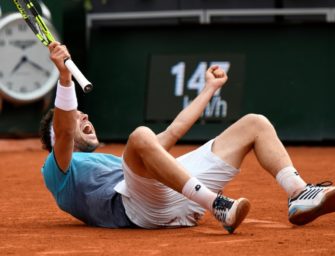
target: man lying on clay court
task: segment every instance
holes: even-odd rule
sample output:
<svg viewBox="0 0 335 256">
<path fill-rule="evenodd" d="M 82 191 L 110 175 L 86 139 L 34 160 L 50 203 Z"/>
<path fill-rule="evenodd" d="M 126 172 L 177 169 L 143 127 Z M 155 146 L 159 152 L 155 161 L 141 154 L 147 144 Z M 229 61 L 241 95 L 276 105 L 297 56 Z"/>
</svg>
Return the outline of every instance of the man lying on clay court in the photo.
<svg viewBox="0 0 335 256">
<path fill-rule="evenodd" d="M 289 222 L 298 225 L 307 224 L 321 215 L 335 211 L 335 187 L 329 182 L 314 185 L 308 184 L 300 177 L 283 145 L 278 138 L 273 126 L 263 115 L 247 114 L 216 137 L 194 151 L 175 159 L 168 152 L 199 118 L 215 92 L 227 82 L 227 74 L 217 66 L 210 67 L 206 73 L 206 83 L 202 92 L 188 107 L 181 111 L 167 129 L 157 135 L 146 127 L 139 127 L 130 134 L 122 158 L 108 154 L 92 153 L 99 145 L 94 128 L 87 115 L 77 110 L 77 99 L 71 75 L 65 66 L 63 60 L 71 56 L 64 45 L 54 41 L 49 47 L 51 59 L 59 70 L 60 74 L 57 90 L 54 110 L 50 110 L 41 123 L 41 135 L 44 146 L 50 153 L 45 162 L 42 171 L 46 185 L 61 209 L 89 225 L 112 228 L 137 227 L 150 229 L 168 227 L 195 226 L 206 210 L 210 211 L 229 233 L 233 233 L 247 215 L 250 205 L 248 199 L 242 198 L 236 200 L 224 196 L 221 192 L 228 182 L 232 180 L 238 172 L 244 157 L 253 149 L 263 168 L 269 172 L 287 193 L 289 198 L 288 211 Z"/>
</svg>

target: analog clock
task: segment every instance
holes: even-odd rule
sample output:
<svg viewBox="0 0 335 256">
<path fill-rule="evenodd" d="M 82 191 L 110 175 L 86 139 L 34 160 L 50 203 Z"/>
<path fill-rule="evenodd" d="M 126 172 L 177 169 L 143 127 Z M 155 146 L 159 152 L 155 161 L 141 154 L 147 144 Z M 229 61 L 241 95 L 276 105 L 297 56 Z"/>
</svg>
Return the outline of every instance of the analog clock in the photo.
<svg viewBox="0 0 335 256">
<path fill-rule="evenodd" d="M 19 13 L 14 13 L 0 18 L 0 91 L 2 96 L 8 100 L 18 103 L 26 103 L 38 100 L 47 94 L 56 84 L 58 77 L 58 71 L 49 58 L 49 51 L 36 37 L 22 18 Z M 47 25 L 57 40 L 57 34 L 51 23 Z"/>
</svg>

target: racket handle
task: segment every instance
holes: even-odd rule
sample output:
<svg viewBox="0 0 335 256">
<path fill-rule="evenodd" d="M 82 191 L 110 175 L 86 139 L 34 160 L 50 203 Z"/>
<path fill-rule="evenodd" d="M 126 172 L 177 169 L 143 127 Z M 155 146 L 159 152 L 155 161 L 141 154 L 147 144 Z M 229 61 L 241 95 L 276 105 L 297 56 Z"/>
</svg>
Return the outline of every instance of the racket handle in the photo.
<svg viewBox="0 0 335 256">
<path fill-rule="evenodd" d="M 66 66 L 75 78 L 76 80 L 82 88 L 85 93 L 86 93 L 90 92 L 93 88 L 93 86 L 86 78 L 78 68 L 74 62 L 69 58 L 67 59 L 65 59 L 64 62 Z"/>
</svg>

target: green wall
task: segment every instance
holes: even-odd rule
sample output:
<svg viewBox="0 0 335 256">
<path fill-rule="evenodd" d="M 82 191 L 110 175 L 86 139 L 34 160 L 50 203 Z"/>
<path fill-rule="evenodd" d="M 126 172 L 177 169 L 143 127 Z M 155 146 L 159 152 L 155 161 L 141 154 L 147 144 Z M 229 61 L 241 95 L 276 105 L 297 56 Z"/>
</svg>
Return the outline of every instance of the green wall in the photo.
<svg viewBox="0 0 335 256">
<path fill-rule="evenodd" d="M 81 0 L 58 1 L 46 0 L 45 3 L 51 8 L 55 25 L 62 36 L 63 41 L 69 48 L 76 63 L 94 84 L 95 88 L 90 94 L 84 95 L 78 88 L 79 107 L 89 113 L 102 140 L 125 140 L 130 132 L 139 125 L 147 125 L 157 132 L 165 128 L 167 123 L 150 123 L 145 121 L 145 112 L 150 56 L 157 54 L 197 54 L 242 54 L 245 58 L 245 79 L 241 115 L 251 112 L 264 114 L 273 122 L 282 140 L 289 141 L 314 141 L 335 140 L 334 93 L 334 80 L 335 69 L 333 60 L 335 56 L 334 47 L 335 43 L 333 23 L 277 25 L 271 24 L 233 25 L 225 24 L 213 26 L 209 25 L 146 27 L 107 27 L 93 28 L 90 32 L 90 44 L 85 44 L 85 12 Z M 37 135 L 39 120 L 43 113 L 41 103 L 22 106 L 5 106 L 7 111 L 0 114 L 0 136 L 18 136 Z M 229 124 L 221 122 L 203 124 L 198 122 L 183 140 L 206 140 L 222 131 Z M 4 12 L 13 11 L 11 4 L 7 0 L 2 6 Z"/>
<path fill-rule="evenodd" d="M 285 25 L 253 25 L 190 26 L 117 28 L 113 27 L 94 28 L 91 32 L 88 55 L 88 75 L 95 85 L 94 91 L 82 99 L 83 107 L 90 114 L 102 139 L 109 140 L 123 140 L 138 125 L 147 125 L 158 131 L 164 128 L 166 124 L 145 123 L 145 104 L 149 70 L 149 60 L 151 54 L 219 54 L 232 53 L 243 54 L 246 60 L 245 73 L 245 84 L 241 116 L 250 112 L 264 114 L 272 121 L 282 139 L 288 141 L 318 141 L 335 139 L 335 118 L 333 113 L 335 109 L 334 92 L 334 48 L 335 42 L 333 25 L 325 24 Z M 216 135 L 225 128 L 227 124 L 220 123 L 201 124 L 197 123 L 184 140 L 205 140 Z"/>
</svg>

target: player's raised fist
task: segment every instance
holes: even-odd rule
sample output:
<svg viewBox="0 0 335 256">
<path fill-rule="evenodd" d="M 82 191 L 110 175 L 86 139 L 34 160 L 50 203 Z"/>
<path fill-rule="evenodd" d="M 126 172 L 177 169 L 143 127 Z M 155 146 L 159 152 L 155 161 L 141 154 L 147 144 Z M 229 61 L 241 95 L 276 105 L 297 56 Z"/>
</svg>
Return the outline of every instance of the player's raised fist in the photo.
<svg viewBox="0 0 335 256">
<path fill-rule="evenodd" d="M 209 68 L 206 73 L 206 87 L 209 87 L 214 89 L 215 90 L 216 90 L 222 87 L 226 82 L 228 78 L 224 70 L 217 65 L 214 65 Z"/>
<path fill-rule="evenodd" d="M 223 78 L 225 76 L 225 72 L 221 69 L 218 68 L 218 69 L 213 70 L 213 74 L 215 77 L 216 78 Z"/>
</svg>

